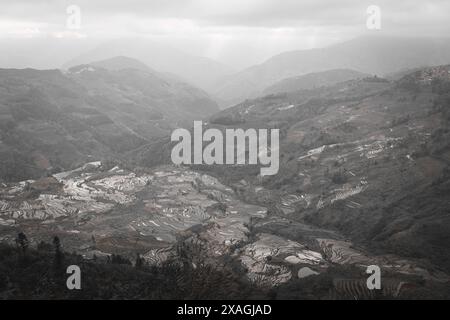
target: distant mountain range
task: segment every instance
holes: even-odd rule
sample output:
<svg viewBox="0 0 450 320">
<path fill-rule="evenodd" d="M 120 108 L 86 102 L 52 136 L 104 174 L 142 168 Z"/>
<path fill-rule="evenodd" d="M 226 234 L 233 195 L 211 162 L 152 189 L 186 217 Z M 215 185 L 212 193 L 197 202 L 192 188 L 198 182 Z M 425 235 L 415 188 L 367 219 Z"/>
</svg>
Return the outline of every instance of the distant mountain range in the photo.
<svg viewBox="0 0 450 320">
<path fill-rule="evenodd" d="M 305 75 L 293 77 L 281 80 L 263 90 L 262 94 L 266 95 L 287 92 L 291 92 L 299 90 L 319 88 L 317 87 L 333 85 L 337 83 L 355 79 L 367 77 L 371 75 L 348 69 L 336 69 L 320 72 L 310 73 Z"/>
<path fill-rule="evenodd" d="M 102 44 L 96 44 L 93 39 L 59 40 L 32 39 L 25 41 L 0 40 L 0 45 L 4 51 L 0 58 L 0 67 L 47 69 L 60 68 L 67 70 L 72 67 L 122 56 L 129 57 L 138 60 L 159 73 L 186 82 L 204 90 L 215 99 L 222 109 L 232 106 L 245 100 L 283 89 L 294 90 L 297 84 L 292 78 L 325 71 L 346 69 L 381 77 L 393 76 L 421 67 L 439 65 L 450 63 L 450 41 L 446 38 L 435 39 L 429 38 L 374 36 L 364 36 L 355 39 L 322 48 L 285 52 L 270 58 L 264 62 L 239 71 L 212 59 L 188 54 L 170 46 L 146 39 L 131 39 L 111 40 Z M 299 89 L 307 88 L 306 82 L 313 78 L 305 78 L 304 82 L 298 79 Z M 349 80 L 346 76 L 340 79 L 336 73 L 337 78 L 334 82 Z M 330 85 L 327 81 L 321 85 Z"/>
<path fill-rule="evenodd" d="M 232 68 L 208 58 L 190 55 L 171 47 L 163 45 L 153 41 L 138 39 L 130 39 L 128 40 L 116 40 L 108 42 L 88 51 L 65 63 L 62 67 L 67 69 L 73 66 L 111 58 L 117 56 L 127 56 L 141 61 L 151 68 L 160 72 L 167 72 L 175 74 L 185 81 L 205 90 L 209 90 L 220 79 L 235 72 Z"/>
<path fill-rule="evenodd" d="M 156 72 L 139 61 L 123 57 L 117 57 L 112 59 L 74 67 L 63 73 L 59 70 L 9 69 L 0 69 L 0 157 L 1 161 L 0 176 L 6 180 L 13 180 L 39 176 L 53 168 L 69 168 L 92 159 L 110 159 L 119 158 L 126 152 L 169 134 L 172 129 L 191 124 L 193 120 L 202 119 L 218 110 L 216 103 L 203 91 L 176 79 Z"/>
<path fill-rule="evenodd" d="M 261 64 L 253 66 L 237 73 L 224 77 L 211 92 L 223 107 L 230 106 L 243 100 L 261 95 L 265 89 L 284 79 L 315 72 L 337 69 L 350 69 L 369 74 L 381 76 L 399 71 L 425 66 L 440 65 L 450 63 L 450 41 L 445 39 L 402 38 L 379 36 L 371 36 L 358 38 L 324 48 L 287 52 L 273 57 Z"/>
</svg>

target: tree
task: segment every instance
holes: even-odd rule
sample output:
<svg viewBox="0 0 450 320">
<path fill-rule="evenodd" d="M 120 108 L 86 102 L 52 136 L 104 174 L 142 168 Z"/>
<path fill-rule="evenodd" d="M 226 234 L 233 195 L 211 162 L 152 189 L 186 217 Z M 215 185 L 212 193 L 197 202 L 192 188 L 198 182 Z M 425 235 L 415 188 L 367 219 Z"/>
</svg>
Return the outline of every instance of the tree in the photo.
<svg viewBox="0 0 450 320">
<path fill-rule="evenodd" d="M 96 240 L 94 235 L 92 235 L 91 238 L 93 248 L 96 249 Z"/>
<path fill-rule="evenodd" d="M 62 265 L 63 255 L 61 251 L 61 245 L 59 237 L 55 236 L 53 240 L 54 252 L 55 252 L 54 261 L 54 265 L 56 269 L 56 270 L 60 270 L 60 269 Z"/>
<path fill-rule="evenodd" d="M 16 241 L 17 246 L 20 247 L 23 253 L 27 250 L 29 243 L 29 242 L 26 236 L 23 232 L 20 232 L 17 237 L 15 241 Z"/>
<path fill-rule="evenodd" d="M 55 236 L 53 240 L 53 244 L 55 249 L 55 252 L 60 252 L 61 247 L 60 240 L 58 236 Z"/>
<path fill-rule="evenodd" d="M 138 269 L 143 267 L 145 260 L 141 257 L 139 253 L 137 253 L 135 264 L 135 268 L 137 268 Z"/>
<path fill-rule="evenodd" d="M 118 254 L 112 254 L 111 259 L 111 263 L 114 264 L 131 265 L 133 264 L 126 258 L 125 258 Z"/>
</svg>

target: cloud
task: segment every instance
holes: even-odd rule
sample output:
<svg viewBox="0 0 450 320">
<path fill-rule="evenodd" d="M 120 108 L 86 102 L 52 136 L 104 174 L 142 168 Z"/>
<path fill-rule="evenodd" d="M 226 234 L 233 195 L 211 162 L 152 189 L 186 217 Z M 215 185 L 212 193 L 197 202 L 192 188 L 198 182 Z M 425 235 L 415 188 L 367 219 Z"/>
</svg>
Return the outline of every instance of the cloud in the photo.
<svg viewBox="0 0 450 320">
<path fill-rule="evenodd" d="M 79 5 L 82 16 L 82 28 L 76 33 L 85 37 L 104 39 L 122 37 L 146 37 L 155 38 L 169 43 L 191 53 L 204 55 L 242 66 L 248 63 L 260 62 L 271 55 L 287 50 L 308 48 L 314 46 L 322 46 L 354 37 L 366 33 L 366 8 L 370 5 L 378 5 L 382 10 L 382 31 L 386 33 L 411 36 L 447 36 L 450 32 L 450 22 L 447 17 L 450 10 L 450 1 L 444 0 L 351 0 L 168 0 L 17 0 L 0 3 L 0 37 L 70 37 L 74 35 L 66 29 L 67 14 L 65 9 L 70 5 Z"/>
<path fill-rule="evenodd" d="M 41 0 L 14 0 L 16 1 L 1 4 L 0 16 L 11 18 L 24 19 L 35 21 L 53 23 L 64 20 L 66 7 L 72 4 L 78 5 L 87 19 L 97 20 L 97 24 L 102 24 L 101 18 L 115 17 L 119 16 L 145 20 L 163 20 L 167 19 L 178 20 L 189 20 L 200 26 L 213 26 L 217 25 L 259 27 L 285 27 L 309 24 L 324 25 L 345 25 L 358 23 L 365 18 L 365 9 L 372 4 L 379 5 L 388 18 L 393 20 L 397 16 L 408 15 L 410 25 L 424 21 L 433 21 L 438 16 L 438 23 L 446 22 L 445 16 L 450 8 L 450 2 L 443 0 L 399 0 L 395 1 L 381 0 L 374 1 L 334 0 L 225 0 L 126 0 L 75 0 L 71 1 Z"/>
</svg>

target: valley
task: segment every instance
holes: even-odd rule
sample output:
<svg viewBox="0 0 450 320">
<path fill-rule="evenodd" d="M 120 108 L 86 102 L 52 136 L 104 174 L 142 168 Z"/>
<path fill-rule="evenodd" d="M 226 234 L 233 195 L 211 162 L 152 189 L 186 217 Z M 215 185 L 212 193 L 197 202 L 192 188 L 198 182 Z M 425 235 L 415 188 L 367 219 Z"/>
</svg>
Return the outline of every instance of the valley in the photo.
<svg viewBox="0 0 450 320">
<path fill-rule="evenodd" d="M 307 88 L 274 93 L 245 101 L 221 112 L 207 94 L 172 77 L 158 73 L 131 59 L 120 57 L 112 60 L 77 66 L 66 71 L 2 70 L 1 134 L 0 151 L 4 156 L 0 186 L 0 242 L 14 244 L 19 232 L 26 234 L 31 246 L 38 247 L 57 236 L 64 251 L 73 253 L 90 262 L 139 261 L 149 268 L 165 268 L 169 262 L 191 271 L 206 266 L 215 272 L 226 270 L 266 295 L 313 299 L 402 299 L 427 296 L 448 297 L 450 258 L 447 250 L 449 226 L 448 207 L 450 146 L 449 141 L 449 98 L 450 70 L 448 66 L 422 68 L 392 80 L 368 76 Z M 170 155 L 174 144 L 169 138 L 171 129 L 183 127 L 187 133 L 193 122 L 202 119 L 199 142 L 203 132 L 214 128 L 225 134 L 228 129 L 279 129 L 279 171 L 276 175 L 262 175 L 258 165 L 231 162 L 221 165 L 173 165 Z M 365 287 L 366 267 L 376 265 L 382 269 L 384 288 L 376 294 Z"/>
<path fill-rule="evenodd" d="M 450 21 L 450 1 L 380 1 L 372 4 L 359 1 L 178 1 L 77 1 L 0 1 L 0 300 L 114 300 L 139 300 L 149 316 L 209 318 L 227 316 L 279 318 L 283 312 L 295 316 L 305 314 L 304 300 L 450 300 Z M 362 316 L 357 310 L 348 308 L 340 314 Z M 323 313 L 321 308 L 313 305 L 313 314 Z M 333 318 L 337 308 L 328 308 Z"/>
</svg>

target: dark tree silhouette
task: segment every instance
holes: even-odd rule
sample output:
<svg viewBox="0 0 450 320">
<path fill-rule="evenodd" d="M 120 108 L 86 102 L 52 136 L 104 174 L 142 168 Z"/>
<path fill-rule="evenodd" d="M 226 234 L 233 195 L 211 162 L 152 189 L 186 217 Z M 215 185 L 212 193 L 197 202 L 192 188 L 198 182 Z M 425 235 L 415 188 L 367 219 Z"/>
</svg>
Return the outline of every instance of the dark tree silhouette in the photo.
<svg viewBox="0 0 450 320">
<path fill-rule="evenodd" d="M 59 237 L 55 236 L 53 240 L 53 244 L 55 249 L 55 253 L 56 252 L 60 251 L 61 247 L 60 241 Z"/>
<path fill-rule="evenodd" d="M 138 268 L 138 269 L 143 267 L 144 265 L 145 260 L 141 257 L 139 253 L 136 256 L 135 267 Z"/>
<path fill-rule="evenodd" d="M 18 247 L 20 247 L 23 253 L 26 251 L 29 245 L 29 242 L 26 236 L 23 232 L 20 232 L 17 236 L 16 240 L 15 240 Z"/>
<path fill-rule="evenodd" d="M 54 252 L 55 253 L 54 258 L 54 266 L 56 270 L 57 271 L 61 269 L 63 257 L 63 254 L 61 250 L 61 245 L 59 237 L 55 236 L 53 240 Z"/>
</svg>

